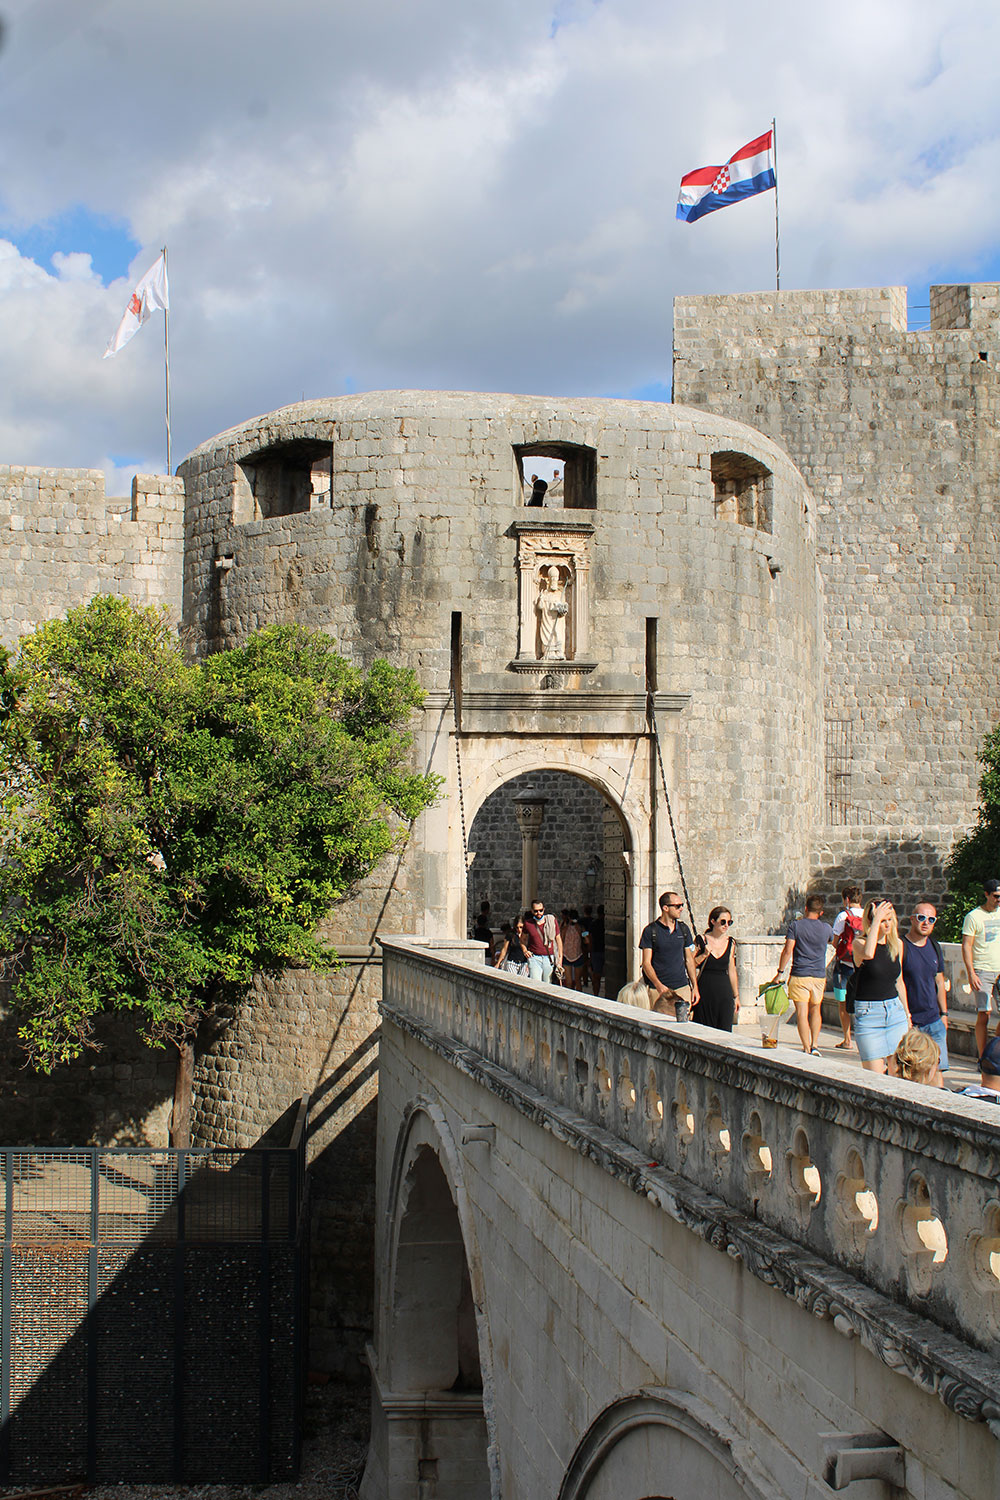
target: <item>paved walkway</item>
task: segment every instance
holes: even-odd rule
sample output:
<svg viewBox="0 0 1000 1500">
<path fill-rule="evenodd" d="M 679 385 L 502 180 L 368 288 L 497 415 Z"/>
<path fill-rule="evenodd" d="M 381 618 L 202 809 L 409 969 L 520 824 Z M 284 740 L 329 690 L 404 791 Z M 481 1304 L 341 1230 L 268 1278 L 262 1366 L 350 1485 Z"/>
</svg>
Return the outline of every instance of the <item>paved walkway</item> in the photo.
<svg viewBox="0 0 1000 1500">
<path fill-rule="evenodd" d="M 956 1090 L 981 1082 L 978 1067 L 973 1058 L 951 1054 L 949 1070 L 945 1075 L 945 1087 Z M 850 1051 L 838 1048 L 836 1044 L 842 1039 L 840 1029 L 825 1025 L 821 1033 L 819 1045 L 823 1055 L 839 1061 L 852 1063 L 860 1068 L 861 1064 L 856 1048 L 852 1045 Z M 792 1013 L 790 1020 L 783 1021 L 779 1034 L 779 1046 L 802 1051 Z"/>
</svg>

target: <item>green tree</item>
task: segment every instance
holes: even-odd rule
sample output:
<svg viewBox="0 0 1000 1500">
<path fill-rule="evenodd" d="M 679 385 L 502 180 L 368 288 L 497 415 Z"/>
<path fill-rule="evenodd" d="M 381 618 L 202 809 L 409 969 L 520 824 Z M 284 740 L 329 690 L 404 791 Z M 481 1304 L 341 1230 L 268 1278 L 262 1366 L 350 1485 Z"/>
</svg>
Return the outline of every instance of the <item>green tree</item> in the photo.
<svg viewBox="0 0 1000 1500">
<path fill-rule="evenodd" d="M 15 705 L 0 721 L 0 970 L 10 985 L 21 1041 L 33 1066 L 46 1071 L 78 1056 L 92 1042 L 96 1018 L 110 1011 L 132 1010 L 139 1034 L 152 1046 L 172 1041 L 180 1051 L 174 1119 L 174 1143 L 184 1144 L 194 1035 L 200 1018 L 220 998 L 239 999 L 256 971 L 275 972 L 289 965 L 329 968 L 337 956 L 316 930 L 337 899 L 406 838 L 411 821 L 436 797 L 435 779 L 410 770 L 407 716 L 423 697 L 413 674 L 378 661 L 364 674 L 339 657 L 329 636 L 295 626 L 268 626 L 241 647 L 188 663 L 162 615 L 111 597 L 102 597 L 21 639 L 16 656 L 0 660 L 0 688 Z"/>
<path fill-rule="evenodd" d="M 942 914 L 937 934 L 940 940 L 960 941 L 964 915 L 983 901 L 983 881 L 997 877 L 1000 869 L 1000 726 L 986 735 L 979 758 L 984 768 L 979 784 L 980 803 L 975 827 L 956 845 L 946 868 L 949 900 Z"/>
</svg>

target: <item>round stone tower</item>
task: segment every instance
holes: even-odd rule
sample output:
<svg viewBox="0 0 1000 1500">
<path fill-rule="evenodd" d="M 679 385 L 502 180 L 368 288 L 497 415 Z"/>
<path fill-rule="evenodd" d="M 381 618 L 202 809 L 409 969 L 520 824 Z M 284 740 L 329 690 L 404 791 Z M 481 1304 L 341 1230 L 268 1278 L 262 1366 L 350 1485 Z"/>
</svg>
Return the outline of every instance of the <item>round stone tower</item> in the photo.
<svg viewBox="0 0 1000 1500">
<path fill-rule="evenodd" d="M 542 870 L 581 864 L 577 889 L 603 895 L 622 974 L 636 976 L 638 933 L 655 912 L 657 891 L 680 884 L 670 813 L 697 922 L 716 901 L 730 903 L 743 933 L 773 927 L 808 876 L 815 833 L 823 818 L 823 664 L 821 589 L 812 540 L 809 494 L 797 469 L 775 443 L 738 422 L 666 404 L 445 393 L 385 392 L 298 404 L 236 427 L 201 446 L 180 466 L 187 493 L 184 619 L 199 650 L 215 650 L 270 622 L 294 620 L 329 631 L 343 654 L 363 666 L 380 654 L 413 668 L 428 694 L 416 731 L 419 762 L 444 778 L 441 801 L 414 828 L 406 851 L 335 911 L 329 928 L 346 966 L 332 977 L 293 973 L 259 984 L 252 1003 L 207 1046 L 199 1065 L 199 1116 L 204 1133 L 247 1146 L 304 1090 L 314 1094 L 315 1148 L 330 1168 L 315 1230 L 319 1255 L 356 1268 L 320 1315 L 329 1331 L 328 1362 L 356 1346 L 368 1319 L 366 1270 L 356 1251 L 369 1188 L 379 932 L 410 931 L 443 938 L 467 937 L 470 845 L 475 845 L 475 893 L 490 896 L 489 838 L 470 838 L 486 801 L 560 771 L 580 787 L 578 805 L 557 788 L 560 815 L 541 821 Z M 555 889 L 541 893 L 555 909 L 570 897 Z M 587 848 L 573 846 L 575 828 L 587 827 Z"/>
</svg>

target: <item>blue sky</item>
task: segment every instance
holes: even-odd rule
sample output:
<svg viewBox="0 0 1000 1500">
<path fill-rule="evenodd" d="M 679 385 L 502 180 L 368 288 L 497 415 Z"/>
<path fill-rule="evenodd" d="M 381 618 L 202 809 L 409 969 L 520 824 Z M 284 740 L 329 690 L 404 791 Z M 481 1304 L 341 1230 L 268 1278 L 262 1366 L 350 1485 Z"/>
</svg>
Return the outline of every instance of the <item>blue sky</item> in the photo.
<svg viewBox="0 0 1000 1500">
<path fill-rule="evenodd" d="M 845 0 L 835 9 L 779 0 L 753 13 L 733 0 L 557 0 L 506 0 L 502 6 L 470 6 L 467 1 L 287 0 L 279 10 L 231 0 L 143 8 L 141 27 L 133 0 L 5 0 L 0 69 L 0 461 L 106 467 L 113 487 L 126 490 L 130 463 L 162 468 L 162 336 L 147 327 L 113 360 L 100 360 L 136 278 L 170 246 L 174 457 L 235 422 L 305 396 L 402 387 L 667 397 L 674 294 L 760 289 L 773 278 L 773 199 L 768 194 L 686 226 L 673 218 L 680 173 L 726 157 L 779 119 L 783 287 L 907 284 L 913 327 L 926 320 L 929 283 L 1000 277 L 1000 202 L 982 188 L 1000 169 L 1000 113 L 993 68 L 1000 45 L 1000 9 L 990 0 Z"/>
<path fill-rule="evenodd" d="M 141 247 L 134 237 L 126 220 L 117 220 L 92 212 L 84 204 L 74 204 L 47 220 L 25 226 L 5 222 L 0 208 L 0 237 L 14 244 L 21 254 L 49 271 L 54 271 L 53 254 L 85 253 L 90 256 L 93 267 L 105 285 L 128 274 L 132 261 Z"/>
</svg>

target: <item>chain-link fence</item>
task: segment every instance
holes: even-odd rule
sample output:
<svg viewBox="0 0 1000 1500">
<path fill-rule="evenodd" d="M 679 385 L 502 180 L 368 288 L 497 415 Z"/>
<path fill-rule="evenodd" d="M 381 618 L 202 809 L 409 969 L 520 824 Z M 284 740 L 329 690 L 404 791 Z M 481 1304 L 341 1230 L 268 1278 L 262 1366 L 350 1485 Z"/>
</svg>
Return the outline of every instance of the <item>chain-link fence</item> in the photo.
<svg viewBox="0 0 1000 1500">
<path fill-rule="evenodd" d="M 307 1214 L 305 1168 L 306 1100 L 290 1119 L 289 1146 L 238 1150 L 0 1148 L 0 1483 L 70 1480 L 154 1482 L 260 1482 L 294 1477 L 297 1471 L 306 1329 Z"/>
</svg>

